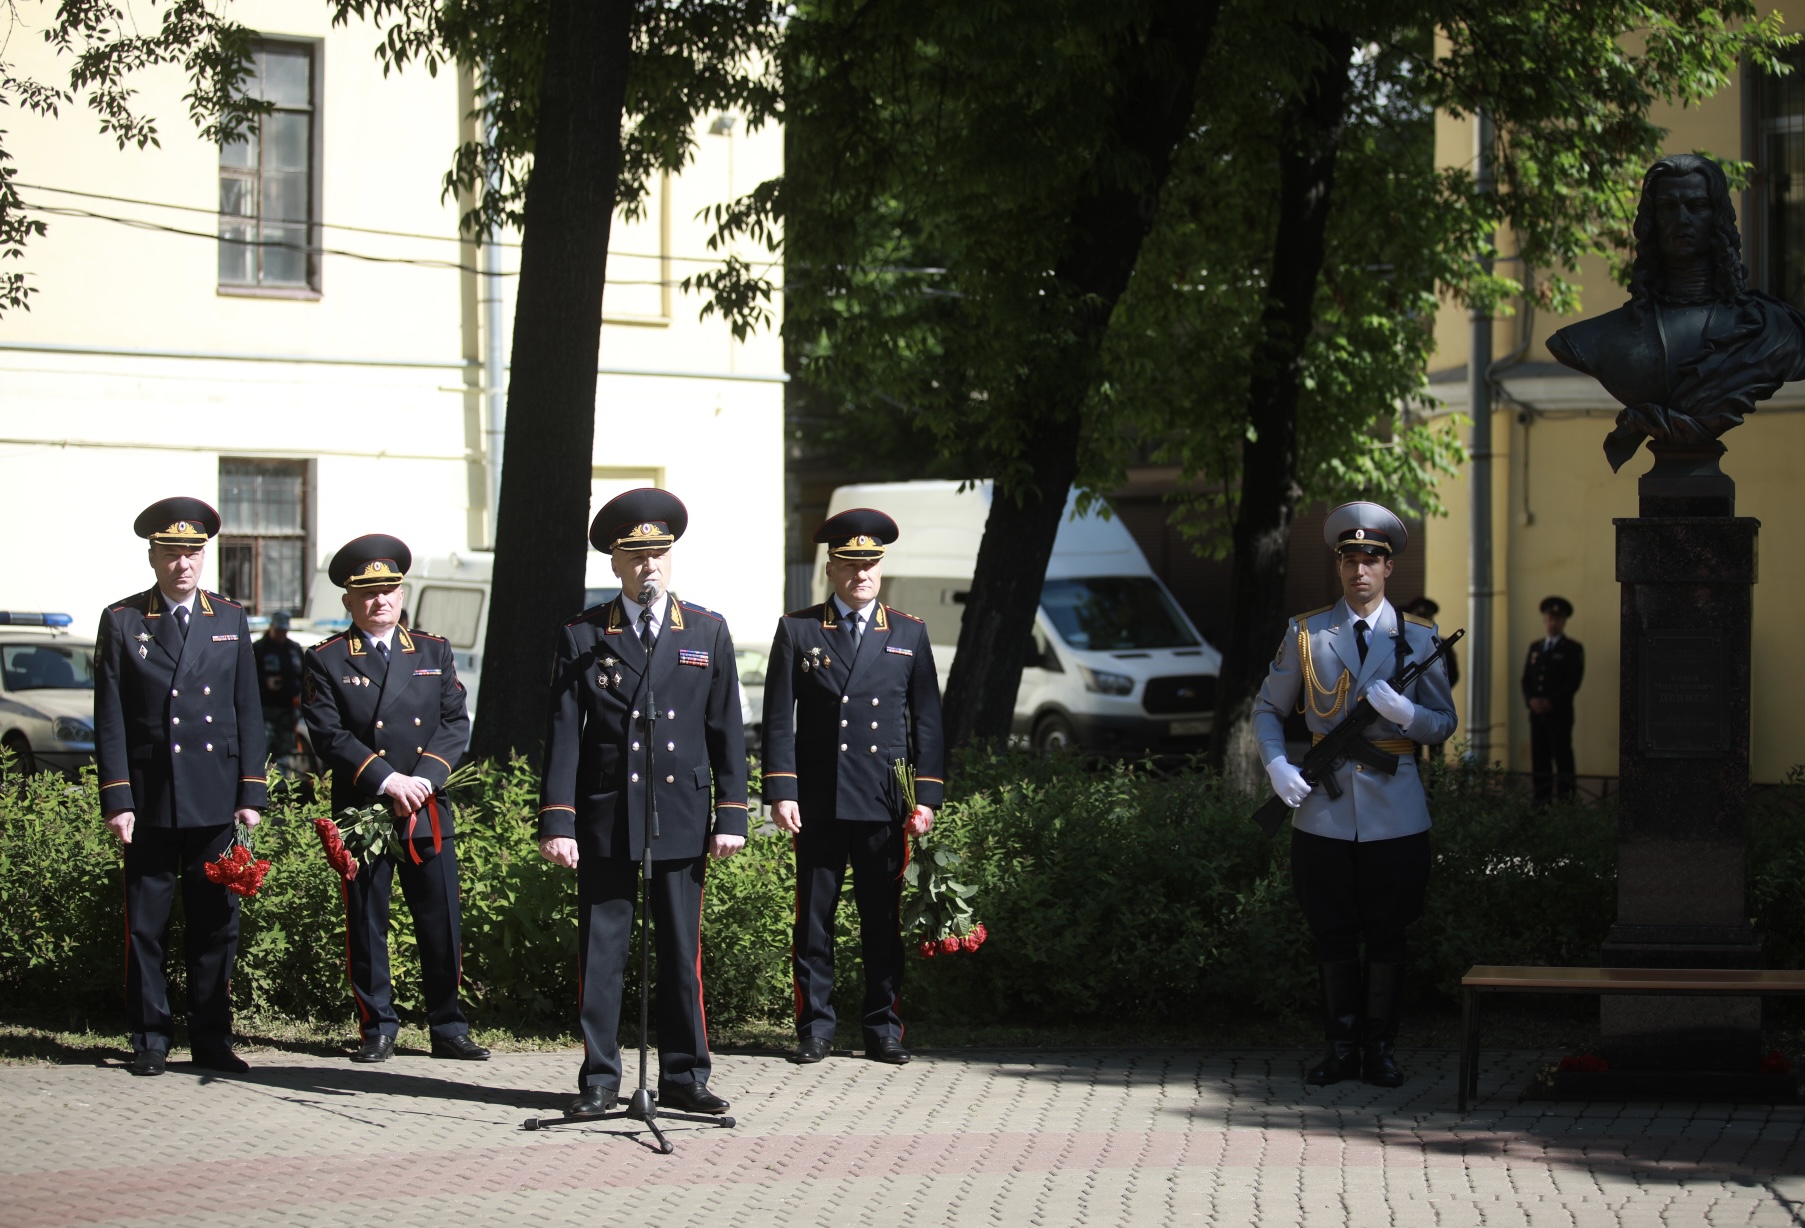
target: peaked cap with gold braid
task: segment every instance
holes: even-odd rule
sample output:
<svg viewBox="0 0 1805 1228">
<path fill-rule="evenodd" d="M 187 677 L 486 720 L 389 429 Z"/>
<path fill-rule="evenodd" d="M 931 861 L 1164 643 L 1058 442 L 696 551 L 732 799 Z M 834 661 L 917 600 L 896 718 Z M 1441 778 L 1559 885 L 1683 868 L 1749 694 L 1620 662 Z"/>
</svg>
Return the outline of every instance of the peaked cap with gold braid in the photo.
<svg viewBox="0 0 1805 1228">
<path fill-rule="evenodd" d="M 134 523 L 134 533 L 156 545 L 173 545 L 192 549 L 204 546 L 220 529 L 221 517 L 213 507 L 201 500 L 190 497 L 170 497 L 152 504 L 139 514 Z"/>
<path fill-rule="evenodd" d="M 338 587 L 351 590 L 392 586 L 400 584 L 411 566 L 411 552 L 408 546 L 398 538 L 384 534 L 369 534 L 355 539 L 345 545 L 335 554 L 328 567 L 329 580 Z"/>
<path fill-rule="evenodd" d="M 884 557 L 886 547 L 898 539 L 900 533 L 896 522 L 883 512 L 867 508 L 855 508 L 843 511 L 823 522 L 813 537 L 813 542 L 827 544 L 830 557 L 853 560 L 878 560 Z"/>
</svg>

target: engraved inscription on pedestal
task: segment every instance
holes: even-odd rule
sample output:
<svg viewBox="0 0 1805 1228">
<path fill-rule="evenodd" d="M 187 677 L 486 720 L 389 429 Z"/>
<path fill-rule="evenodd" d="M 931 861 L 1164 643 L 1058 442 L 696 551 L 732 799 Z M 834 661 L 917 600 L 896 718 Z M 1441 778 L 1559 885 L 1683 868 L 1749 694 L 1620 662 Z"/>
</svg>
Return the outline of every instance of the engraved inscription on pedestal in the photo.
<svg viewBox="0 0 1805 1228">
<path fill-rule="evenodd" d="M 1642 754 L 1655 758 L 1709 758 L 1723 754 L 1728 746 L 1723 677 L 1723 636 L 1717 631 L 1674 630 L 1645 632 L 1641 643 Z"/>
</svg>

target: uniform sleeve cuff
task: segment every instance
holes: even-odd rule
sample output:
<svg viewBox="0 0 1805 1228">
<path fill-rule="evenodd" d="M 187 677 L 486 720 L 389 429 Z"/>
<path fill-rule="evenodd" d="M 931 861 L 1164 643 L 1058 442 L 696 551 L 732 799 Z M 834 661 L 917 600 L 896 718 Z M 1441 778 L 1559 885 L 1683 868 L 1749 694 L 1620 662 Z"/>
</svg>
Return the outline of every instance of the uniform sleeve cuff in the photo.
<svg viewBox="0 0 1805 1228">
<path fill-rule="evenodd" d="M 537 836 L 540 841 L 556 838 L 575 838 L 575 812 L 574 807 L 558 804 L 542 806 L 539 811 Z"/>
<path fill-rule="evenodd" d="M 714 835 L 744 837 L 748 835 L 748 810 L 746 805 L 735 803 L 721 803 L 716 806 L 715 828 Z"/>
<path fill-rule="evenodd" d="M 766 801 L 799 801 L 799 794 L 797 776 L 795 772 L 779 772 L 765 771 L 762 775 L 761 793 Z"/>
</svg>

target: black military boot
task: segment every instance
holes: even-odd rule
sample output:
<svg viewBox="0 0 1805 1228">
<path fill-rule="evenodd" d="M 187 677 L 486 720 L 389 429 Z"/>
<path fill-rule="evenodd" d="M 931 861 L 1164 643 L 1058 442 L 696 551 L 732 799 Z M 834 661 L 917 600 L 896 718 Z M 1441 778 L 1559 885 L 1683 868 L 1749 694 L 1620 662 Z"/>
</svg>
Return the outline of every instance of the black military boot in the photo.
<svg viewBox="0 0 1805 1228">
<path fill-rule="evenodd" d="M 1323 962 L 1319 965 L 1327 1047 L 1323 1060 L 1306 1074 L 1307 1083 L 1322 1086 L 1360 1077 L 1361 1061 L 1359 1028 L 1361 1000 L 1360 963 L 1356 960 Z"/>
<path fill-rule="evenodd" d="M 1403 967 L 1401 963 L 1370 962 L 1367 968 L 1367 991 L 1365 1017 L 1362 1027 L 1363 1049 L 1363 1076 L 1366 1083 L 1391 1088 L 1400 1086 L 1405 1078 L 1395 1062 L 1395 1045 Z"/>
</svg>

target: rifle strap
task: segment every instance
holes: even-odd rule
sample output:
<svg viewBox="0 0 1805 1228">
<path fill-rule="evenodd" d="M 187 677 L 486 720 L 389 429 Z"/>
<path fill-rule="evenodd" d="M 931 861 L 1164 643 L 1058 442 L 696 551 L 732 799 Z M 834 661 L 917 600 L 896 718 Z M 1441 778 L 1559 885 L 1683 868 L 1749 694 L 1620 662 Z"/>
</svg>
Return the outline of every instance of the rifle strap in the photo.
<svg viewBox="0 0 1805 1228">
<path fill-rule="evenodd" d="M 1403 623 L 1400 618 L 1395 634 L 1394 643 L 1395 657 L 1393 678 L 1397 678 L 1402 675 L 1408 654 L 1408 647 Z"/>
</svg>

